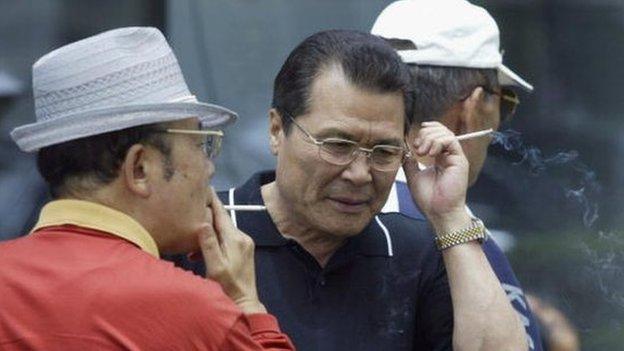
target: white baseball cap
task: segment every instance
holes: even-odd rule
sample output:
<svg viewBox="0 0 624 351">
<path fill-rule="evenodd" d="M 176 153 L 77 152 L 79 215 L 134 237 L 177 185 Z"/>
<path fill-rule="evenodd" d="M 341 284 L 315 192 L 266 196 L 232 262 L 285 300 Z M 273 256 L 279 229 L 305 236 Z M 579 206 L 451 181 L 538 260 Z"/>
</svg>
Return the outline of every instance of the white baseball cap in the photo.
<svg viewBox="0 0 624 351">
<path fill-rule="evenodd" d="M 497 68 L 500 85 L 505 86 L 517 86 L 531 93 L 534 87 L 503 64 L 499 46 L 499 30 L 495 21 L 485 9 L 463 0 L 400 0 L 390 4 L 380 13 L 371 29 L 371 33 L 388 39 L 408 40 L 414 43 L 417 49 L 399 50 L 398 53 L 405 63 L 440 66 L 476 68 Z"/>
</svg>

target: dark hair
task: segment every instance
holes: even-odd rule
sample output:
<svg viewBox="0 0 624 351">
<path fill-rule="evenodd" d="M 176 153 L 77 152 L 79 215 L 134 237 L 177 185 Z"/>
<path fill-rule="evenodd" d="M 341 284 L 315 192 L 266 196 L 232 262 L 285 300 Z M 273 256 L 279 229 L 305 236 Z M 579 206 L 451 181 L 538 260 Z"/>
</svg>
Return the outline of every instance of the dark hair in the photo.
<svg viewBox="0 0 624 351">
<path fill-rule="evenodd" d="M 406 114 L 406 127 L 411 122 L 411 100 L 409 72 L 392 47 L 381 38 L 367 33 L 350 30 L 330 30 L 317 33 L 307 38 L 302 42 L 291 52 L 275 78 L 272 105 L 281 115 L 285 131 L 289 132 L 291 120 L 285 117 L 286 113 L 294 118 L 307 112 L 309 105 L 311 85 L 322 70 L 334 64 L 340 65 L 347 79 L 353 84 L 359 88 L 381 93 L 392 92 L 403 92 Z"/>
<path fill-rule="evenodd" d="M 483 86 L 486 90 L 493 91 L 499 87 L 498 77 L 496 69 L 485 69 L 458 67 L 408 64 L 413 94 L 413 122 L 420 122 L 440 119 L 445 112 L 459 100 L 466 97 L 476 86 Z M 412 41 L 397 39 L 386 39 L 395 50 L 402 50 L 417 49 Z"/>
<path fill-rule="evenodd" d="M 87 189 L 74 189 L 69 185 L 71 180 L 88 179 L 102 185 L 111 183 L 118 175 L 120 167 L 130 147 L 136 144 L 144 144 L 152 146 L 162 152 L 165 157 L 164 166 L 166 179 L 170 179 L 173 174 L 170 157 L 171 151 L 170 146 L 163 134 L 156 132 L 160 125 L 153 124 L 130 128 L 69 141 L 43 148 L 37 153 L 37 166 L 41 175 L 47 183 L 52 197 L 57 198 L 62 196 L 73 190 L 89 190 Z"/>
</svg>

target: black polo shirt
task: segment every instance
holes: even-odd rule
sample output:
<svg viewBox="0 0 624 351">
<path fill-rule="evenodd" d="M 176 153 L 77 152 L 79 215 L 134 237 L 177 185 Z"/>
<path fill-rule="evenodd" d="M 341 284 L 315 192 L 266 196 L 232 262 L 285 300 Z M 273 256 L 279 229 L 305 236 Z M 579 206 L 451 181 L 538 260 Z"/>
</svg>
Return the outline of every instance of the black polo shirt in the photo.
<svg viewBox="0 0 624 351">
<path fill-rule="evenodd" d="M 396 213 L 379 215 L 359 234 L 349 239 L 330 259 L 323 269 L 309 253 L 293 240 L 285 239 L 278 231 L 267 212 L 238 212 L 232 215 L 238 228 L 250 235 L 256 243 L 255 255 L 258 290 L 260 298 L 270 312 L 277 317 L 283 331 L 289 335 L 298 349 L 303 351 L 356 350 L 450 350 L 453 324 L 451 299 L 446 275 L 441 256 L 434 246 L 430 229 L 424 221 L 418 221 Z M 263 204 L 260 186 L 274 180 L 274 172 L 263 172 L 255 175 L 242 187 L 218 194 L 225 204 Z M 201 275 L 206 274 L 202 262 L 191 262 L 181 259 L 176 263 Z"/>
</svg>

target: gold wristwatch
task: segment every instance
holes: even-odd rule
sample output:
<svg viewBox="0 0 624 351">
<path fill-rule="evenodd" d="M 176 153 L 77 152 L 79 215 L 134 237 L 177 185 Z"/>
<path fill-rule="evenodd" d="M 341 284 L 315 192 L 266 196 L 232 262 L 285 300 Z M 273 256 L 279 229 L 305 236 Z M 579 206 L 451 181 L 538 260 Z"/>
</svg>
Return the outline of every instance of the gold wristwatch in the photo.
<svg viewBox="0 0 624 351">
<path fill-rule="evenodd" d="M 483 222 L 479 218 L 473 217 L 471 226 L 448 233 L 436 237 L 435 240 L 437 246 L 440 251 L 454 246 L 476 240 L 482 243 L 487 239 L 486 229 Z"/>
</svg>

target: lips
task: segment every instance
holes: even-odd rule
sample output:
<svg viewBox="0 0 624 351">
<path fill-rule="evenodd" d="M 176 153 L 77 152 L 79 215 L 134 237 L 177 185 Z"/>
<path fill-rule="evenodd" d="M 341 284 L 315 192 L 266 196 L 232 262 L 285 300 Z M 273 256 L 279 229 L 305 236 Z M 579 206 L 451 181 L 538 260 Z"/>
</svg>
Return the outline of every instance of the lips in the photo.
<svg viewBox="0 0 624 351">
<path fill-rule="evenodd" d="M 350 205 L 357 205 L 364 204 L 369 202 L 369 199 L 360 199 L 348 197 L 330 197 L 330 199 L 336 201 Z"/>
<path fill-rule="evenodd" d="M 370 199 L 366 198 L 345 197 L 339 196 L 333 196 L 328 199 L 338 211 L 348 213 L 358 213 L 362 211 L 367 208 L 370 202 Z"/>
</svg>

